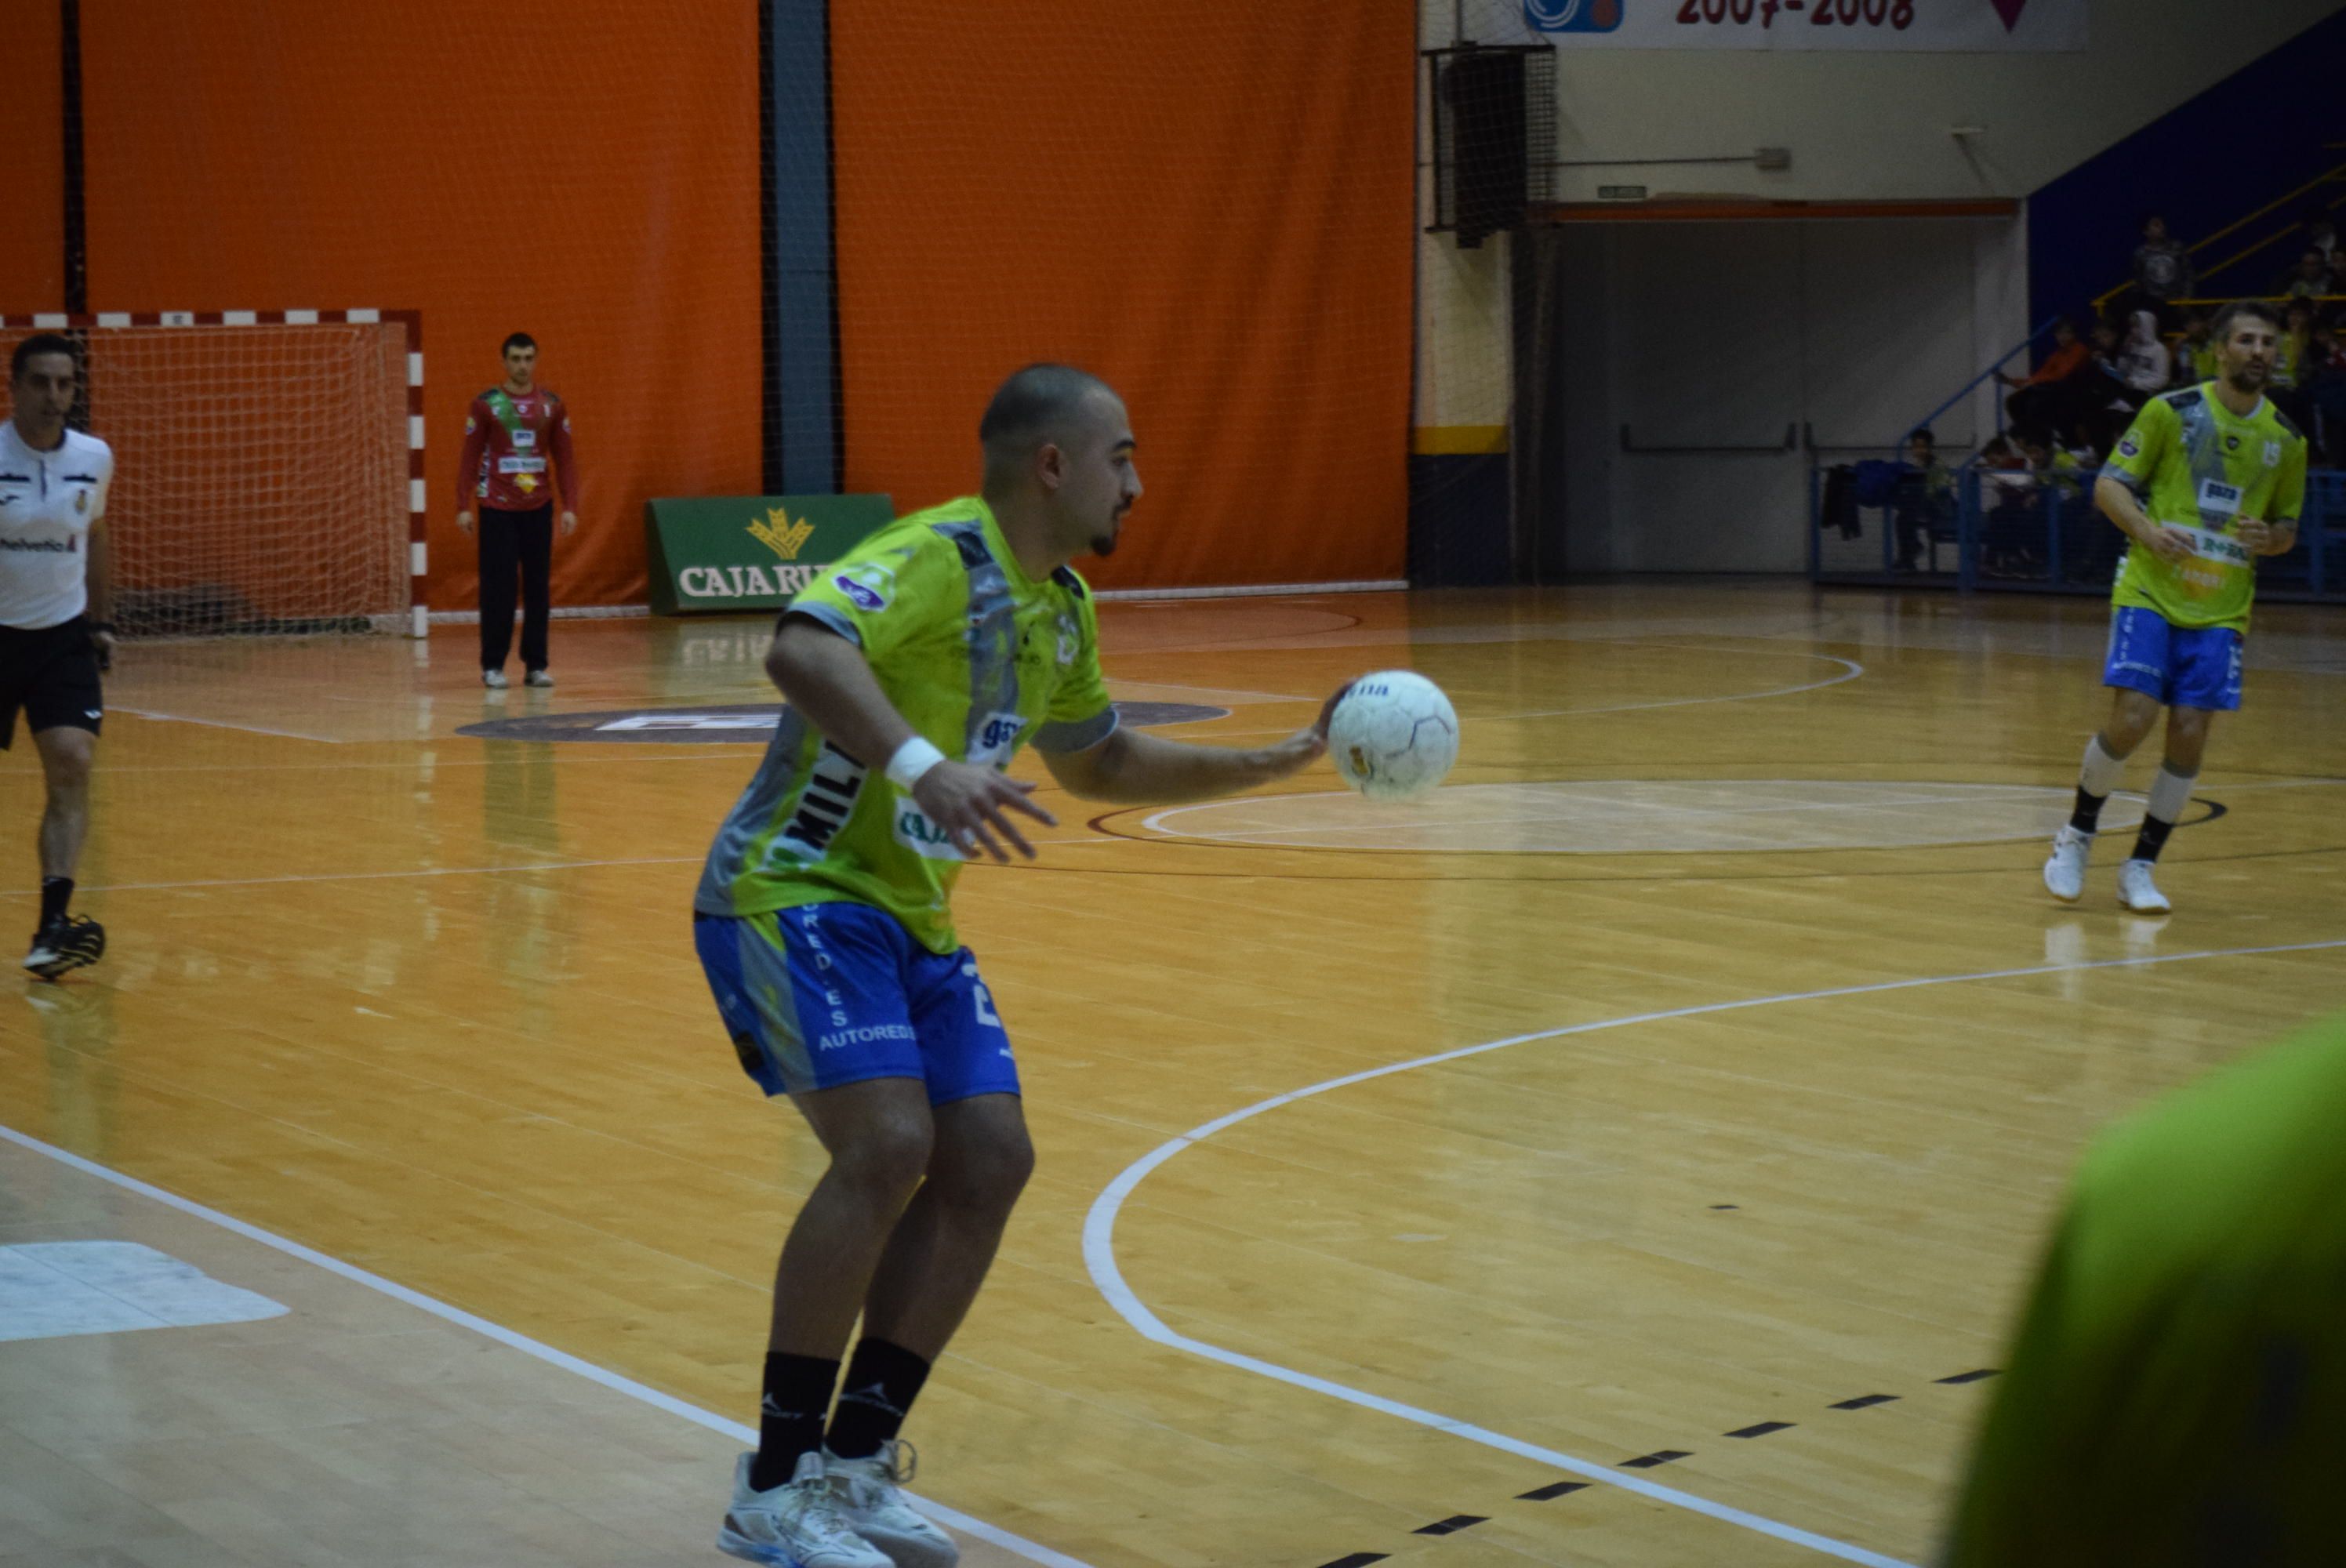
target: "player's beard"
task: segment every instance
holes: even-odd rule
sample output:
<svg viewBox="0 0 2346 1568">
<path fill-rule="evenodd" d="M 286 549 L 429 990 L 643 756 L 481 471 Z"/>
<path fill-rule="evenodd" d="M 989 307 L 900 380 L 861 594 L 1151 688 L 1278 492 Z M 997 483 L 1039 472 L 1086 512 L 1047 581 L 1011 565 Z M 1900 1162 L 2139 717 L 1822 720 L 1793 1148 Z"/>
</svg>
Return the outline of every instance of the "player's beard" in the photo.
<svg viewBox="0 0 2346 1568">
<path fill-rule="evenodd" d="M 1111 533 L 1095 535 L 1090 542 L 1091 551 L 1096 556 L 1106 557 L 1113 555 L 1117 544 L 1117 535 Z"/>
<path fill-rule="evenodd" d="M 2233 373 L 2227 378 L 2233 390 L 2243 394 L 2258 394 L 2263 392 L 2270 380 L 2270 369 L 2260 364 L 2250 364 Z"/>
</svg>

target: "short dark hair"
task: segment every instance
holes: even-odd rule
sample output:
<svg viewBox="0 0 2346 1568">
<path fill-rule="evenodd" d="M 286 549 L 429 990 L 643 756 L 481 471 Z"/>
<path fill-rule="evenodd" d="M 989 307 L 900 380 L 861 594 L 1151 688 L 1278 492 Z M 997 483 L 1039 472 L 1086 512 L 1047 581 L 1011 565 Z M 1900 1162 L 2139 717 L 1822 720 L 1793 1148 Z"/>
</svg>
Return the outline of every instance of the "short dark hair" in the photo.
<svg viewBox="0 0 2346 1568">
<path fill-rule="evenodd" d="M 63 354 L 73 360 L 77 374 L 81 364 L 81 348 L 72 338 L 54 332 L 38 332 L 26 338 L 16 345 L 12 353 L 10 363 L 10 381 L 12 385 L 21 378 L 29 361 L 38 355 Z"/>
<path fill-rule="evenodd" d="M 1062 363 L 1040 362 L 1025 366 L 1005 380 L 993 395 L 980 421 L 978 434 L 989 468 L 1019 459 L 1034 444 L 1055 436 L 1096 392 L 1115 395 L 1112 389 L 1098 377 L 1078 368 Z"/>
<path fill-rule="evenodd" d="M 536 340 L 530 334 L 521 331 L 511 332 L 505 340 L 500 350 L 501 357 L 517 348 L 535 350 L 537 346 Z"/>
<path fill-rule="evenodd" d="M 1910 432 L 1907 438 L 1910 443 L 1918 440 L 1935 447 L 1935 434 L 1932 428 L 1926 425 L 1914 428 Z"/>
<path fill-rule="evenodd" d="M 2285 322 L 2280 312 L 2269 302 L 2257 300 L 2239 300 L 2227 304 L 2218 312 L 2213 323 L 2213 331 L 2218 342 L 2228 342 L 2236 322 L 2242 318 L 2253 318 L 2263 321 L 2278 333 L 2285 329 Z"/>
</svg>

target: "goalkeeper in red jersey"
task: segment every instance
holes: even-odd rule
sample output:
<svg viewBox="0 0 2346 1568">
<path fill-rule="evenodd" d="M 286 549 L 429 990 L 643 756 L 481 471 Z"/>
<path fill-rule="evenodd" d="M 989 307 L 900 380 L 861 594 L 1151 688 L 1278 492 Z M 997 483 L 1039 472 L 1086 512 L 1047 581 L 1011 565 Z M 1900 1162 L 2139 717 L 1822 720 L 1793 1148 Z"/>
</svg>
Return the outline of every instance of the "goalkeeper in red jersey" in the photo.
<svg viewBox="0 0 2346 1568">
<path fill-rule="evenodd" d="M 467 415 L 458 483 L 460 531 L 472 535 L 478 505 L 482 667 L 484 685 L 495 690 L 508 687 L 504 668 L 512 643 L 516 568 L 521 582 L 523 617 L 521 654 L 526 686 L 548 688 L 555 684 L 547 667 L 551 555 L 556 495 L 553 480 L 558 477 L 561 500 L 560 530 L 566 539 L 576 530 L 580 484 L 567 408 L 559 395 L 536 385 L 536 343 L 527 333 L 515 332 L 503 344 L 505 381 L 474 398 Z"/>
</svg>

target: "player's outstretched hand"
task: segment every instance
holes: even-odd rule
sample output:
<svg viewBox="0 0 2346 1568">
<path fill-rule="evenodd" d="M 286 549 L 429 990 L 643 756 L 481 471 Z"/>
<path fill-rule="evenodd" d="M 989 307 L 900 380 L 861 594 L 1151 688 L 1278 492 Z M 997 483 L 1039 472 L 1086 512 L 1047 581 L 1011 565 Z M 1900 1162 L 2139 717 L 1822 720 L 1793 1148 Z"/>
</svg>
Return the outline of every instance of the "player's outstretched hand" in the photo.
<svg viewBox="0 0 2346 1568">
<path fill-rule="evenodd" d="M 2154 526 L 2146 542 L 2154 553 L 2169 563 L 2187 559 L 2195 552 L 2189 535 L 2178 529 L 2165 526 Z"/>
<path fill-rule="evenodd" d="M 1047 826 L 1056 826 L 1056 817 L 1028 798 L 1035 785 L 1009 778 L 990 768 L 946 759 L 929 768 L 915 782 L 912 795 L 923 812 L 945 832 L 950 841 L 967 855 L 981 846 L 998 861 L 1009 861 L 1003 840 L 1030 860 L 1036 853 L 1006 815 L 1016 810 Z"/>
<path fill-rule="evenodd" d="M 1348 680 L 1325 699 L 1313 724 L 1270 749 L 1268 759 L 1281 776 L 1299 770 L 1322 756 L 1327 750 L 1329 728 L 1334 710 L 1352 684 Z"/>
</svg>

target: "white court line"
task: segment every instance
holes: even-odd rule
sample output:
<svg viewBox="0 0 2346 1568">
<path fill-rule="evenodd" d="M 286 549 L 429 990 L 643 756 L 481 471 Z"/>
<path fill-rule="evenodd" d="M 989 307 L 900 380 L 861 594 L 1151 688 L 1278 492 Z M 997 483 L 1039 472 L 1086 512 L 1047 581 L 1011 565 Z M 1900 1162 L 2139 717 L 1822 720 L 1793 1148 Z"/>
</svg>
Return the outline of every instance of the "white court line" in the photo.
<svg viewBox="0 0 2346 1568">
<path fill-rule="evenodd" d="M 1234 841 L 1261 840 L 1276 835 L 1448 829 L 1465 826 L 1525 825 L 1571 820 L 1586 817 L 1592 807 L 1668 813 L 1677 818 L 1721 818 L 1822 810 L 1865 814 L 1929 804 L 2003 803 L 1998 791 L 2069 799 L 2072 792 L 2065 787 L 1982 783 L 1962 795 L 1918 796 L 1856 803 L 1827 800 L 1739 807 L 1702 808 L 1622 798 L 1585 802 L 1566 801 L 1552 811 L 1537 815 L 1448 819 L 1409 824 L 1364 822 L 1192 833 L 1163 825 L 1166 819 L 1198 810 L 1314 799 L 1351 799 L 1351 790 L 1299 792 L 1271 796 L 1246 797 L 1168 809 L 1143 819 L 1142 827 L 1174 839 Z M 1684 780 L 1658 779 L 1619 782 L 1698 785 L 1762 783 L 1830 788 L 1868 785 L 1878 781 L 1817 779 Z M 1829 845 L 1813 848 L 1936 847 L 1948 840 L 1923 840 L 1897 846 Z M 1494 789 L 1537 788 L 1535 783 L 1466 787 Z M 1886 780 L 1888 787 L 1930 788 L 1922 782 Z M 2014 839 L 2042 837 L 2040 829 L 2009 835 Z M 2138 791 L 2118 790 L 2120 797 L 2145 799 Z M 1717 846 L 1704 846 L 1701 852 L 1717 852 Z M 1580 781 L 1569 781 L 1567 788 L 1582 788 Z"/>
<path fill-rule="evenodd" d="M 152 721 L 183 723 L 202 727 L 225 728 L 280 738 L 338 745 L 345 743 L 333 738 L 260 726 L 241 724 L 222 720 L 203 718 L 126 707 L 110 705 L 104 710 L 110 714 L 126 714 Z"/>
<path fill-rule="evenodd" d="M 759 1439 L 757 1431 L 326 1254 L 0 1125 L 1 1139 L 294 1257 L 648 1405 L 754 1447 Z M 1090 1568 L 1086 1563 L 939 1503 L 906 1493 L 923 1512 L 944 1524 L 1048 1568 Z"/>
<path fill-rule="evenodd" d="M 1861 677 L 1867 673 L 1863 666 L 1849 658 L 1801 650 L 1761 649 L 1750 650 L 1764 656 L 1792 657 L 1827 661 L 1844 667 L 1841 672 L 1821 680 L 1757 691 L 1597 707 L 1471 716 L 1474 723 L 1512 722 L 1561 717 L 1576 717 L 1769 698 L 1818 690 Z M 1630 642 L 1627 638 L 1607 643 L 1605 639 L 1579 639 L 1603 646 L 1637 646 L 1693 647 L 1698 645 Z M 1215 738 L 1268 734 L 1284 734 L 1290 731 L 1266 728 L 1214 730 Z"/>
<path fill-rule="evenodd" d="M 90 892 L 159 891 L 335 881 L 497 874 L 510 872 L 701 863 L 706 856 L 691 856 L 537 862 L 519 865 L 422 869 L 366 872 L 301 873 L 248 878 L 89 885 L 82 890 Z"/>
<path fill-rule="evenodd" d="M 1194 1339 L 1169 1329 L 1128 1287 L 1115 1258 L 1114 1229 L 1121 1206 L 1143 1179 L 1176 1156 L 1221 1131 L 1278 1107 L 1352 1084 L 1521 1044 L 1637 1024 L 1787 1003 L 1894 992 L 1952 983 L 2074 973 L 2083 970 L 2149 966 L 2205 959 L 2319 951 L 2346 947 L 2346 939 L 2046 965 L 1877 983 L 1694 1005 L 1534 1032 L 1355 1073 L 1269 1098 L 1198 1126 L 1162 1145 L 1119 1174 L 1096 1198 L 1086 1217 L 1082 1243 L 1087 1268 L 1103 1298 L 1142 1336 L 1159 1344 L 1541 1462 L 1587 1479 L 1872 1568 L 1914 1568 L 1913 1564 L 1532 1443 L 1464 1421 Z"/>
</svg>

